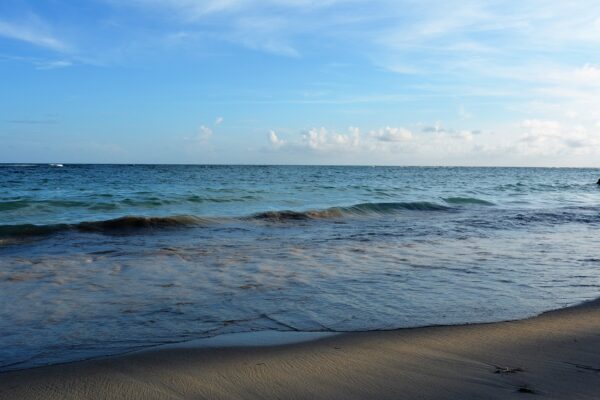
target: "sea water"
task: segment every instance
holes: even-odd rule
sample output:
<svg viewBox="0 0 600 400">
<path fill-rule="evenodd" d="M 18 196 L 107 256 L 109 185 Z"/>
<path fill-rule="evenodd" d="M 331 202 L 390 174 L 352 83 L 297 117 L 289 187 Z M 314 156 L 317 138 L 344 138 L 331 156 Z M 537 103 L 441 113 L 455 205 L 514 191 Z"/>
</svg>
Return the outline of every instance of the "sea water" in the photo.
<svg viewBox="0 0 600 400">
<path fill-rule="evenodd" d="M 361 167 L 305 166 L 104 165 L 0 165 L 0 371 L 10 370 L 121 353 L 155 345 L 199 339 L 229 333 L 271 330 L 307 332 L 336 332 L 376 330 L 444 324 L 476 323 L 521 318 L 600 296 L 600 188 L 596 184 L 600 170 L 586 169 Z"/>
</svg>

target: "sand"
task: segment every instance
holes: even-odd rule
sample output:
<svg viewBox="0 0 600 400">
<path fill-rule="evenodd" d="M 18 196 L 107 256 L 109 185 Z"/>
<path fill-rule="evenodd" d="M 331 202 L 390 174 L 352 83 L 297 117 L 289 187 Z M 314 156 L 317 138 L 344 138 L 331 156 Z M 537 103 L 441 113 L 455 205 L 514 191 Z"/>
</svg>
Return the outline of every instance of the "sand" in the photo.
<svg viewBox="0 0 600 400">
<path fill-rule="evenodd" d="M 161 349 L 112 358 L 53 366 L 0 374 L 0 399 L 441 399 L 600 399 L 600 300 L 579 306 L 547 313 L 527 320 L 487 324 L 407 329 L 393 331 L 344 334 L 301 343 L 256 347 L 197 348 L 193 347 Z"/>
</svg>

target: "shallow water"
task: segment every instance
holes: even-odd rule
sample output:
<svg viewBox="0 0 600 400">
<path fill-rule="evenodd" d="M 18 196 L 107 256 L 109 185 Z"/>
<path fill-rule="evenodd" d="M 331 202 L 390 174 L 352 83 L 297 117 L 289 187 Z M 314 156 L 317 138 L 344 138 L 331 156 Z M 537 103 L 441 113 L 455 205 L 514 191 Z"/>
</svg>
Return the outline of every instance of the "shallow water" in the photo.
<svg viewBox="0 0 600 400">
<path fill-rule="evenodd" d="M 600 294 L 600 190 L 595 184 L 600 170 L 580 169 L 206 166 L 152 166 L 66 165 L 62 167 L 0 165 L 0 371 L 119 353 L 153 345 L 214 336 L 223 333 L 263 330 L 300 331 L 348 331 L 478 322 L 519 318 L 593 298 Z"/>
</svg>

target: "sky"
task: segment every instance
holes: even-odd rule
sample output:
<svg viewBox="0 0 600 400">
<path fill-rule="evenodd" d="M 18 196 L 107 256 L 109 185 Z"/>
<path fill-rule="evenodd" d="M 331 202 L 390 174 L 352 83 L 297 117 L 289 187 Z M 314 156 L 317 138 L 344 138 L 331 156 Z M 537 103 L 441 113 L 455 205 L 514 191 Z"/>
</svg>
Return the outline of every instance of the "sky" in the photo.
<svg viewBox="0 0 600 400">
<path fill-rule="evenodd" d="M 315 164 L 513 166 L 600 166 L 600 2 L 596 0 L 561 1 L 531 0 L 514 1 L 362 0 L 1 0 L 0 5 L 0 162 L 122 163 Z"/>
</svg>

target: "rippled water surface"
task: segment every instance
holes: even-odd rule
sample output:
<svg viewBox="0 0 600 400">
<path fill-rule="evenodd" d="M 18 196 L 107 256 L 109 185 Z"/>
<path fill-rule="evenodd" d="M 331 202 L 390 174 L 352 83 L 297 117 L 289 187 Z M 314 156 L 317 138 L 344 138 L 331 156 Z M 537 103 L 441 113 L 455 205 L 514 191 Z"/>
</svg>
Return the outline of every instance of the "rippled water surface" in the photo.
<svg viewBox="0 0 600 400">
<path fill-rule="evenodd" d="M 222 166 L 0 165 L 0 371 L 119 353 L 146 346 L 250 330 L 349 331 L 514 319 L 593 298 L 600 295 L 600 190 L 596 184 L 600 170 L 581 169 Z"/>
</svg>

